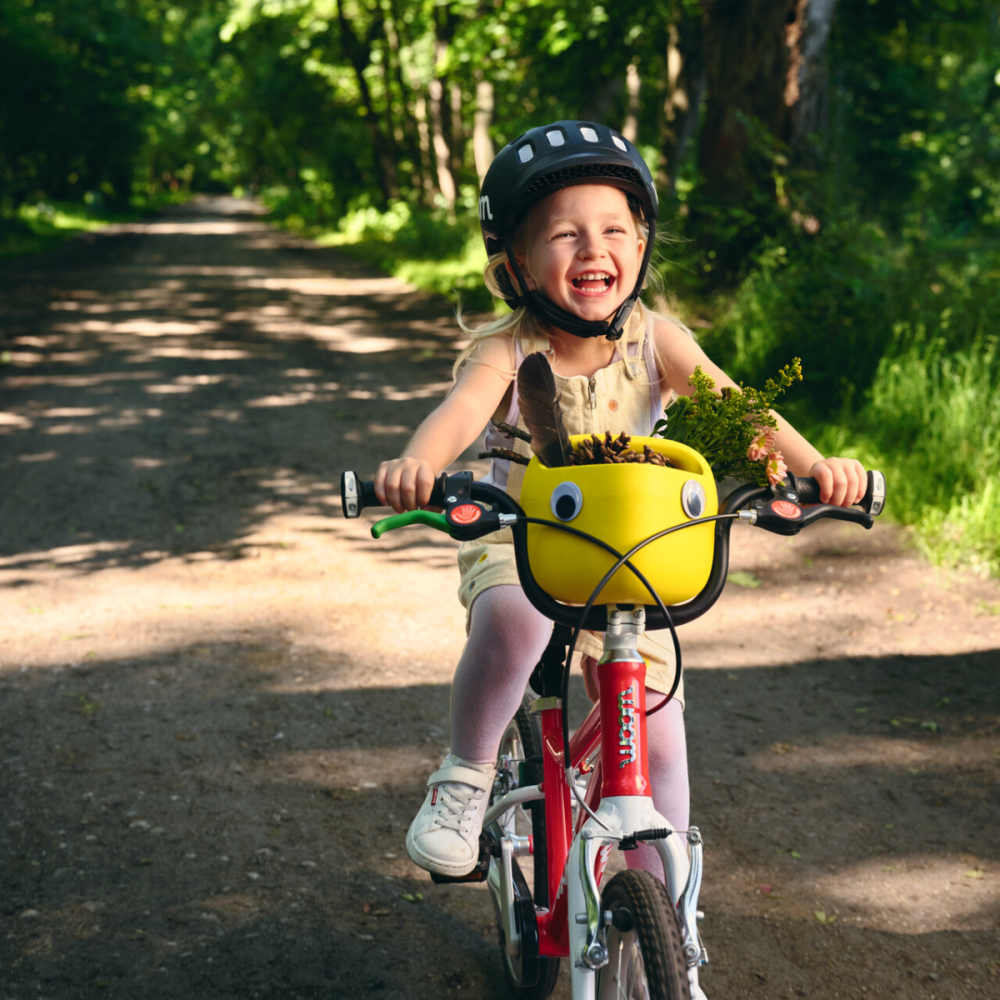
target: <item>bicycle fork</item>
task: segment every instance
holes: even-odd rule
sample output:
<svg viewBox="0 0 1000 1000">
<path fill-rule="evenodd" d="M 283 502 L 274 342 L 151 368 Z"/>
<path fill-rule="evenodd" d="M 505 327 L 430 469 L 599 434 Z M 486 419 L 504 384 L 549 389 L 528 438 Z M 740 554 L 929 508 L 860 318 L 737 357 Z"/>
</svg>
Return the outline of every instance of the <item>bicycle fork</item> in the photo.
<svg viewBox="0 0 1000 1000">
<path fill-rule="evenodd" d="M 598 671 L 601 694 L 602 771 L 601 801 L 596 814 L 587 821 L 574 840 L 566 868 L 573 1000 L 594 1000 L 596 993 L 596 972 L 608 962 L 606 936 L 611 914 L 602 909 L 597 877 L 604 864 L 600 853 L 624 842 L 646 841 L 657 850 L 664 868 L 668 893 L 677 915 L 683 953 L 692 985 L 697 984 L 697 970 L 708 960 L 697 929 L 697 906 L 703 871 L 702 839 L 697 828 L 689 828 L 685 843 L 653 805 L 649 782 L 645 717 L 645 663 L 637 649 L 638 638 L 644 631 L 645 616 L 643 608 L 635 608 L 627 622 L 620 611 L 609 608 L 609 621 Z"/>
</svg>

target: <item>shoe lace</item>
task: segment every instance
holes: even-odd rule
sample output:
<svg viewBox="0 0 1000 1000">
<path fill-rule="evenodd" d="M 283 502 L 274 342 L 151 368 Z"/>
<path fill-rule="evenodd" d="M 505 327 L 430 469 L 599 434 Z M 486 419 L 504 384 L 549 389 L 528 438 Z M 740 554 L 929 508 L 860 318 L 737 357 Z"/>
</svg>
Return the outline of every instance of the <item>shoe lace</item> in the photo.
<svg viewBox="0 0 1000 1000">
<path fill-rule="evenodd" d="M 437 786 L 439 794 L 437 805 L 439 809 L 434 821 L 438 826 L 464 833 L 469 828 L 470 815 L 475 809 L 484 794 L 483 790 L 461 783 L 443 783 Z"/>
</svg>

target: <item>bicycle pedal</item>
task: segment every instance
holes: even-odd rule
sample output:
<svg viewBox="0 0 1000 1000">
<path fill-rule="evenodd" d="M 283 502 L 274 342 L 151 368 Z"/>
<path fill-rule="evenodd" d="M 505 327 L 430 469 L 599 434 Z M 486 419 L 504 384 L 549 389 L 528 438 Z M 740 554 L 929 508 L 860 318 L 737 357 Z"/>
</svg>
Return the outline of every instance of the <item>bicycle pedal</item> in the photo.
<svg viewBox="0 0 1000 1000">
<path fill-rule="evenodd" d="M 479 858 L 475 867 L 467 874 L 460 876 L 451 876 L 430 872 L 433 883 L 440 884 L 465 883 L 480 883 L 485 882 L 488 876 L 491 852 L 490 845 L 484 835 L 481 835 Z"/>
<path fill-rule="evenodd" d="M 489 866 L 489 856 L 480 859 L 480 860 L 472 871 L 465 875 L 461 876 L 448 876 L 432 872 L 431 875 L 432 882 L 439 884 L 462 883 L 478 883 L 485 882 L 488 876 Z"/>
</svg>

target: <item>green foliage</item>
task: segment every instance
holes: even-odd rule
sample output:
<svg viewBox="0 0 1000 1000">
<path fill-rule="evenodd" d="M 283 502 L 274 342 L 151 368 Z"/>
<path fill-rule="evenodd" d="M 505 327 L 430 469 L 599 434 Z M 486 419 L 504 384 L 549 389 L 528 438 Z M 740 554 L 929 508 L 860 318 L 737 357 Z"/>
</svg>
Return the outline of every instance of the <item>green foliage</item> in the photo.
<svg viewBox="0 0 1000 1000">
<path fill-rule="evenodd" d="M 0 258 L 18 257 L 45 251 L 77 233 L 98 230 L 113 222 L 121 222 L 138 218 L 140 213 L 134 210 L 116 210 L 109 208 L 97 194 L 92 193 L 82 202 L 50 202 L 23 203 L 15 213 L 0 214 Z"/>
<path fill-rule="evenodd" d="M 0 203 L 8 214 L 23 199 L 44 196 L 57 199 L 81 198 L 85 190 L 101 191 L 106 199 L 127 200 L 131 189 L 133 159 L 142 145 L 141 117 L 129 102 L 128 87 L 150 78 L 149 58 L 156 41 L 143 18 L 136 16 L 130 4 L 95 4 L 87 0 L 9 0 L 0 7 Z"/>
<path fill-rule="evenodd" d="M 770 448 L 758 460 L 749 458 L 750 445 L 768 428 L 777 428 L 777 421 L 770 412 L 777 397 L 802 376 L 800 360 L 797 358 L 780 370 L 777 381 L 768 377 L 763 391 L 741 384 L 738 391 L 726 386 L 716 393 L 715 381 L 698 366 L 688 381 L 695 391 L 691 396 L 680 396 L 665 410 L 665 419 L 657 422 L 652 434 L 692 447 L 706 458 L 718 482 L 730 477 L 763 485 L 769 483 L 765 461 L 769 456 Z"/>
<path fill-rule="evenodd" d="M 306 233 L 322 245 L 340 247 L 421 289 L 455 299 L 460 298 L 466 307 L 482 310 L 491 308 L 491 299 L 483 284 L 486 256 L 478 226 L 469 225 L 468 216 L 456 218 L 443 210 L 430 211 L 403 201 L 392 201 L 383 212 L 363 198 L 341 216 L 335 228 L 323 225 L 314 211 L 290 194 L 287 188 L 264 191 L 264 200 L 274 206 L 276 219 L 290 228 Z"/>
<path fill-rule="evenodd" d="M 880 363 L 866 404 L 859 413 L 840 425 L 816 428 L 820 447 L 839 454 L 852 454 L 885 472 L 889 491 L 886 507 L 894 518 L 917 529 L 916 542 L 936 561 L 951 565 L 963 563 L 1000 575 L 1000 351 L 996 334 L 977 334 L 966 347 L 954 351 L 941 337 L 906 341 L 904 333 Z"/>
</svg>

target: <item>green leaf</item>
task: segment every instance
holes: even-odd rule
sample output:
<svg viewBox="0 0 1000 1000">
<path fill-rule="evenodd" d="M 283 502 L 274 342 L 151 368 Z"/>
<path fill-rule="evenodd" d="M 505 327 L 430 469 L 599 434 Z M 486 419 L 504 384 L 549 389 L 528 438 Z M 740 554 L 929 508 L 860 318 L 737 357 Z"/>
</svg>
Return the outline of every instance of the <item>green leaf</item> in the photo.
<svg viewBox="0 0 1000 1000">
<path fill-rule="evenodd" d="M 727 583 L 733 584 L 739 587 L 749 589 L 759 589 L 762 585 L 763 581 L 751 573 L 737 570 L 729 572 L 727 576 Z"/>
</svg>

